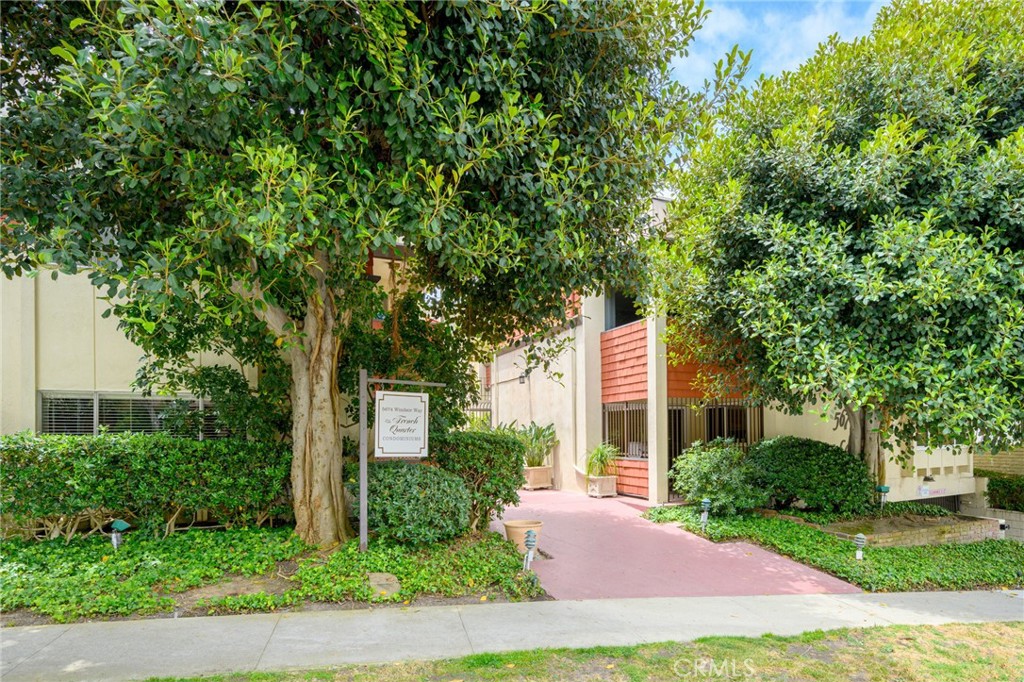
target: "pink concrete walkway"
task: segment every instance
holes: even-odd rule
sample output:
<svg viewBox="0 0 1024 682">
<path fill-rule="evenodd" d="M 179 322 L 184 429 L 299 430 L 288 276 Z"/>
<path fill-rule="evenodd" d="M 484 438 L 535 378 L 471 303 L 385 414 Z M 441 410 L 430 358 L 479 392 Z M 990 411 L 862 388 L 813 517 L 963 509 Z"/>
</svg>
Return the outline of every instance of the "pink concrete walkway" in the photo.
<svg viewBox="0 0 1024 682">
<path fill-rule="evenodd" d="M 546 490 L 521 492 L 521 506 L 506 510 L 505 519 L 538 519 L 545 522 L 537 546 L 553 558 L 536 560 L 533 567 L 546 591 L 558 600 L 621 598 L 700 596 L 730 596 L 861 592 L 858 588 L 825 573 L 807 567 L 748 543 L 713 543 L 670 524 L 655 524 L 639 517 L 647 502 L 624 497 L 593 499 L 582 494 Z M 500 520 L 492 528 L 502 531 Z"/>
</svg>

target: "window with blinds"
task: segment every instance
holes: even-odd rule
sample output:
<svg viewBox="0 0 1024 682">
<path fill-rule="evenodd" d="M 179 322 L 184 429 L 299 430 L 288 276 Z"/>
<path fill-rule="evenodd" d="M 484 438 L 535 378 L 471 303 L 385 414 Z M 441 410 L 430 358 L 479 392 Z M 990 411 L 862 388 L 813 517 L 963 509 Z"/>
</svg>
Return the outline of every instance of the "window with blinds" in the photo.
<svg viewBox="0 0 1024 682">
<path fill-rule="evenodd" d="M 43 394 L 41 415 L 40 432 L 47 433 L 82 435 L 87 435 L 95 433 L 95 404 L 93 396 L 87 397 Z"/>
<path fill-rule="evenodd" d="M 40 432 L 80 435 L 97 434 L 101 428 L 109 432 L 124 432 L 147 433 L 165 432 L 204 439 L 222 437 L 228 435 L 220 426 L 211 402 L 192 398 L 148 397 L 120 394 L 67 394 L 44 392 L 40 394 Z"/>
</svg>

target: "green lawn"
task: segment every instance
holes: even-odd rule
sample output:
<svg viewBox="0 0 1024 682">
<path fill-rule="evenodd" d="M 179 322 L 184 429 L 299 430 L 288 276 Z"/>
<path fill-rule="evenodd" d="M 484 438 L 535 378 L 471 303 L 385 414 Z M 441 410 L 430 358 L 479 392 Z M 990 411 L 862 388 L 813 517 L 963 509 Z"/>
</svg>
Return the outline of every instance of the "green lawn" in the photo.
<svg viewBox="0 0 1024 682">
<path fill-rule="evenodd" d="M 666 506 L 654 508 L 645 513 L 646 518 L 659 522 L 673 522 L 692 532 L 703 535 L 714 541 L 749 540 L 807 565 L 818 568 L 870 591 L 958 590 L 1024 586 L 1024 543 L 1008 540 L 989 540 L 977 543 L 911 547 L 866 547 L 863 561 L 856 561 L 853 543 L 808 526 L 778 517 L 766 518 L 756 515 L 741 515 L 711 518 L 705 532 L 700 531 L 700 511 L 694 507 Z"/>
<path fill-rule="evenodd" d="M 906 682 L 1021 682 L 1020 660 L 1024 660 L 1024 623 L 1005 624 L 961 624 L 941 626 L 906 626 L 814 632 L 794 637 L 708 637 L 689 643 L 670 642 L 630 647 L 543 650 L 502 654 L 483 654 L 437 662 L 415 662 L 288 673 L 242 673 L 191 680 L 234 682 L 288 682 L 306 680 L 393 682 L 412 680 L 464 681 L 489 680 L 573 681 L 578 680 L 634 681 L 690 679 L 814 680 L 825 682 L 863 682 L 899 680 Z"/>
<path fill-rule="evenodd" d="M 355 540 L 330 553 L 312 552 L 288 529 L 238 529 L 220 531 L 192 531 L 175 534 L 165 540 L 145 539 L 140 532 L 127 534 L 125 543 L 116 553 L 106 539 L 97 537 L 42 542 L 11 540 L 0 543 L 0 612 L 27 609 L 62 623 L 81 618 L 140 615 L 171 611 L 187 602 L 190 613 L 217 613 L 272 610 L 306 601 L 410 602 L 422 595 L 453 597 L 495 595 L 515 600 L 542 594 L 533 574 L 521 572 L 521 558 L 514 546 L 493 532 L 418 548 L 371 542 L 368 553 L 359 553 Z M 367 581 L 367 572 L 393 573 L 403 588 L 393 595 L 374 594 Z M 230 580 L 231 590 L 207 589 L 199 601 L 182 599 L 197 588 L 217 585 Z"/>
</svg>

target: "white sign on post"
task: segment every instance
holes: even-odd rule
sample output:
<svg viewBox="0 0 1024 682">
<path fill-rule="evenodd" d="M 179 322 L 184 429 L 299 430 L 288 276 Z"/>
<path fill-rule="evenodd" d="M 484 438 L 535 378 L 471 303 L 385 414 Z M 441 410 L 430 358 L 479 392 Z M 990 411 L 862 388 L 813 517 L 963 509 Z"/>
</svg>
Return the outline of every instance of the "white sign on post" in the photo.
<svg viewBox="0 0 1024 682">
<path fill-rule="evenodd" d="M 377 391 L 375 402 L 375 418 L 376 456 L 399 457 L 426 457 L 428 453 L 428 436 L 429 398 L 428 394 L 390 391 Z"/>
</svg>

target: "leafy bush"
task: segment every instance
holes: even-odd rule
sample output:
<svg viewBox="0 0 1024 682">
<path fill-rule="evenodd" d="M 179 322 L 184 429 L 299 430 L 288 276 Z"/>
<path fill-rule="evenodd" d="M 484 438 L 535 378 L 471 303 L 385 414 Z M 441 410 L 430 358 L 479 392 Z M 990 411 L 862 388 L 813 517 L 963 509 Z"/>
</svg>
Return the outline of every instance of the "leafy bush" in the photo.
<svg viewBox="0 0 1024 682">
<path fill-rule="evenodd" d="M 782 436 L 755 443 L 749 450 L 748 460 L 752 473 L 752 483 L 765 491 L 772 497 L 777 508 L 787 508 L 801 500 L 808 509 L 846 513 L 856 513 L 868 508 L 873 501 L 874 489 L 866 464 L 840 447 L 811 439 Z"/>
<path fill-rule="evenodd" d="M 462 478 L 470 494 L 470 527 L 474 532 L 487 530 L 492 514 L 500 518 L 506 506 L 519 504 L 518 490 L 525 484 L 524 470 L 524 446 L 516 437 L 492 432 L 464 432 L 454 431 L 431 440 L 431 458 L 442 469 L 453 473 Z"/>
<path fill-rule="evenodd" d="M 290 450 L 284 445 L 229 439 L 200 441 L 161 434 L 108 434 L 93 436 L 39 435 L 25 433 L 0 437 L 0 501 L 4 513 L 26 534 L 47 538 L 72 537 L 84 525 L 95 531 L 117 517 L 127 518 L 135 525 L 167 533 L 187 514 L 200 509 L 209 510 L 217 520 L 228 525 L 263 524 L 272 514 L 286 511 L 283 498 L 291 460 Z"/>
<path fill-rule="evenodd" d="M 993 508 L 1024 512 L 1024 476 L 1020 476 L 985 470 L 975 470 L 975 476 L 988 478 L 986 496 L 989 506 Z"/>
<path fill-rule="evenodd" d="M 651 509 L 644 515 L 655 522 L 676 522 L 689 531 L 704 535 L 713 541 L 750 540 L 810 566 L 818 568 L 869 591 L 958 590 L 1024 586 L 1024 543 L 1008 540 L 987 540 L 977 543 L 905 547 L 865 547 L 863 561 L 856 560 L 853 543 L 808 526 L 781 518 L 766 518 L 755 515 L 712 517 L 705 533 L 701 532 L 698 510 L 691 507 L 670 506 Z"/>
<path fill-rule="evenodd" d="M 521 428 L 518 432 L 518 436 L 524 445 L 526 466 L 533 467 L 544 466 L 551 452 L 559 443 L 555 430 L 554 424 L 542 426 L 532 422 L 527 426 Z"/>
<path fill-rule="evenodd" d="M 743 452 L 732 439 L 717 439 L 708 443 L 696 441 L 674 461 L 669 476 L 675 491 L 691 502 L 697 502 L 706 498 L 711 501 L 711 512 L 718 514 L 734 514 L 738 511 L 763 506 L 767 500 L 767 494 L 750 484 L 750 471 Z"/>
<path fill-rule="evenodd" d="M 608 475 L 615 459 L 621 454 L 616 446 L 611 443 L 603 442 L 594 447 L 587 455 L 586 466 L 586 470 L 587 476 L 603 476 Z"/>
<path fill-rule="evenodd" d="M 466 532 L 469 526 L 470 496 L 462 479 L 454 474 L 437 468 L 416 463 L 399 462 L 373 462 L 368 464 L 368 527 L 381 538 L 403 543 L 431 543 L 451 539 Z"/>
</svg>

